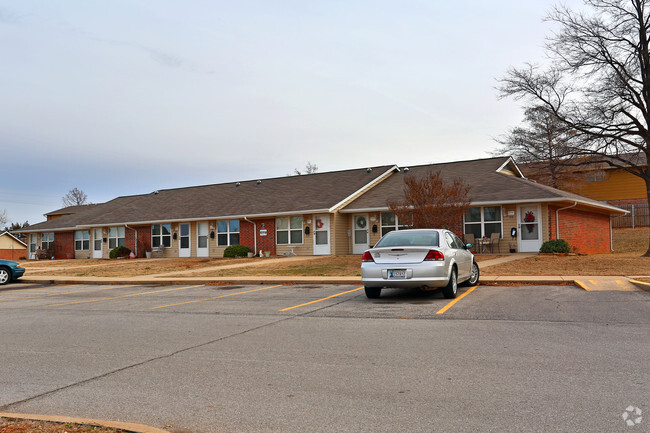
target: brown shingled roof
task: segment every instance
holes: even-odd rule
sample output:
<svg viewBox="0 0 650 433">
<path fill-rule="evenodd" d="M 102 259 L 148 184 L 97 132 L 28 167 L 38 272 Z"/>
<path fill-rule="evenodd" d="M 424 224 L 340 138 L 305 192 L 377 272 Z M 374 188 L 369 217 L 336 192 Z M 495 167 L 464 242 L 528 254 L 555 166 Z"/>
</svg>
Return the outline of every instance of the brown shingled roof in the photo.
<svg viewBox="0 0 650 433">
<path fill-rule="evenodd" d="M 345 206 L 342 212 L 353 212 L 388 209 L 387 201 L 403 199 L 404 181 L 405 176 L 423 176 L 430 172 L 440 171 L 444 179 L 452 180 L 458 177 L 471 187 L 470 194 L 472 204 L 493 204 L 512 202 L 519 202 L 578 201 L 583 204 L 608 210 L 618 213 L 615 207 L 584 197 L 536 183 L 520 176 L 516 165 L 509 156 L 484 159 L 415 166 L 404 168 L 398 173 L 391 176 L 362 196 Z"/>
<path fill-rule="evenodd" d="M 308 212 L 313 211 L 326 212 L 365 188 L 370 184 L 397 168 L 393 164 L 368 169 L 364 168 L 313 174 L 237 182 L 161 190 L 146 194 L 120 197 L 55 219 L 30 226 L 28 231 L 63 230 L 86 226 L 147 223 L 159 221 L 193 220 Z"/>
</svg>

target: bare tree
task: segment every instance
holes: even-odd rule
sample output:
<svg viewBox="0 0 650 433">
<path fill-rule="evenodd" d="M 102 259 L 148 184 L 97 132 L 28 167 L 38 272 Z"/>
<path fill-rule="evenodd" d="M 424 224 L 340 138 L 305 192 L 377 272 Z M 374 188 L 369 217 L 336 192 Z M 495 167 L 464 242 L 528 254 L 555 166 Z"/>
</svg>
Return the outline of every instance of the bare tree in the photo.
<svg viewBox="0 0 650 433">
<path fill-rule="evenodd" d="M 459 225 L 470 204 L 470 199 L 469 195 L 470 187 L 458 179 L 448 182 L 444 181 L 440 172 L 430 172 L 424 177 L 405 176 L 404 196 L 402 200 L 388 202 L 389 207 L 401 222 L 413 221 L 410 225 L 414 228 L 453 228 Z"/>
<path fill-rule="evenodd" d="M 22 224 L 18 223 L 11 223 L 11 225 L 7 227 L 5 227 L 4 231 L 9 231 L 19 239 L 23 241 L 26 241 L 26 235 L 18 230 L 24 229 L 29 227 L 29 225 L 28 221 L 24 221 L 26 222 Z"/>
<path fill-rule="evenodd" d="M 570 189 L 570 183 L 575 178 L 574 171 L 566 168 L 575 162 L 570 145 L 575 132 L 558 119 L 547 107 L 538 105 L 526 108 L 524 113 L 525 117 L 523 125 L 511 129 L 506 135 L 495 140 L 502 145 L 493 152 L 494 156 L 511 155 L 520 163 L 526 164 L 526 175 L 541 183 L 557 188 Z"/>
<path fill-rule="evenodd" d="M 7 211 L 6 210 L 2 210 L 1 212 L 0 210 L 0 225 L 3 225 L 7 223 L 8 221 Z"/>
<path fill-rule="evenodd" d="M 299 171 L 296 167 L 294 170 L 294 174 L 296 175 L 307 174 L 312 174 L 317 172 L 318 170 L 318 166 L 308 161 L 303 171 L 304 172 Z"/>
<path fill-rule="evenodd" d="M 647 167 L 650 156 L 650 18 L 647 6 L 650 0 L 585 0 L 586 11 L 574 11 L 565 6 L 556 6 L 546 19 L 559 25 L 558 31 L 547 39 L 546 49 L 551 61 L 548 67 L 528 64 L 521 68 L 510 68 L 499 84 L 500 96 L 526 100 L 546 107 L 568 128 L 576 131 L 576 137 L 571 147 L 575 155 L 587 156 L 584 163 L 599 163 L 620 168 L 644 180 L 650 197 L 650 172 Z M 649 247 L 644 256 L 650 256 L 650 237 Z"/>
<path fill-rule="evenodd" d="M 82 205 L 87 204 L 87 195 L 81 190 L 75 187 L 66 194 L 62 199 L 64 206 L 71 206 Z"/>
</svg>

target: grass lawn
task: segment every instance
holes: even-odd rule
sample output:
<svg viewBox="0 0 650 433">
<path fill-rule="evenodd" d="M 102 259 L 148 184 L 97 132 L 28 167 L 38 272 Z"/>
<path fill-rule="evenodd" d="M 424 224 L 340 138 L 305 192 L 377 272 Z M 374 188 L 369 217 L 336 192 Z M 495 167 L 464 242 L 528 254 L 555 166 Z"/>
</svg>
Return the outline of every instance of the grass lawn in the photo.
<svg viewBox="0 0 650 433">
<path fill-rule="evenodd" d="M 89 276 L 107 277 L 116 276 L 141 276 L 159 274 L 171 276 L 222 277 L 254 276 L 360 276 L 360 256 L 310 257 L 247 258 L 233 259 L 216 258 L 108 260 L 72 260 L 34 261 L 22 262 L 27 270 L 26 275 Z M 650 228 L 639 228 L 635 229 L 615 229 L 614 234 L 614 252 L 608 254 L 586 255 L 537 255 L 533 257 L 499 265 L 481 267 L 482 275 L 544 276 L 549 275 L 573 276 L 586 275 L 646 276 L 650 278 L 650 257 L 640 257 L 647 250 Z M 476 259 L 479 264 L 496 257 L 491 255 L 477 255 Z"/>
</svg>

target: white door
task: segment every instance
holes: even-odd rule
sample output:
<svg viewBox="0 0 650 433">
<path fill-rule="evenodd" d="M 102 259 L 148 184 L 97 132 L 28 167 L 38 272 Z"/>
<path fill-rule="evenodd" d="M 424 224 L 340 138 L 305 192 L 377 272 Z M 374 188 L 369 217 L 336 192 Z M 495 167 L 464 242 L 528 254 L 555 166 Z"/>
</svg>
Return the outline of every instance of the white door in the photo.
<svg viewBox="0 0 650 433">
<path fill-rule="evenodd" d="M 102 233 L 102 229 L 93 229 L 93 259 L 101 259 L 103 256 L 103 246 Z"/>
<path fill-rule="evenodd" d="M 368 215 L 355 215 L 353 218 L 353 254 L 362 254 L 365 250 L 369 248 L 369 240 Z"/>
<path fill-rule="evenodd" d="M 330 248 L 329 231 L 330 225 L 330 219 L 329 215 L 316 215 L 314 219 L 314 223 L 313 227 L 314 231 L 314 238 L 313 255 L 329 255 L 331 251 Z"/>
<path fill-rule="evenodd" d="M 518 207 L 518 252 L 538 252 L 542 244 L 541 227 L 541 214 L 539 205 L 523 205 Z"/>
<path fill-rule="evenodd" d="M 180 224 L 179 231 L 179 257 L 190 257 L 191 255 L 190 229 L 190 224 Z"/>
<path fill-rule="evenodd" d="M 197 257 L 209 257 L 209 224 L 206 222 L 201 222 L 197 224 Z"/>
</svg>

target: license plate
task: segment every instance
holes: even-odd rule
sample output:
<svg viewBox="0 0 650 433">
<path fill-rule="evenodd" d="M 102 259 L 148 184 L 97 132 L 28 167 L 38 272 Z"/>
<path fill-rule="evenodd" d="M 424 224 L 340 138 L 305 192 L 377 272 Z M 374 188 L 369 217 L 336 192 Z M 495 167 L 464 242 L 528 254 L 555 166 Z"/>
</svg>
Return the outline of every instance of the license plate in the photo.
<svg viewBox="0 0 650 433">
<path fill-rule="evenodd" d="M 406 270 L 404 269 L 397 269 L 393 270 L 388 270 L 388 278 L 391 279 L 401 279 L 406 278 Z"/>
</svg>

